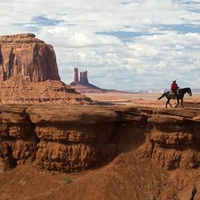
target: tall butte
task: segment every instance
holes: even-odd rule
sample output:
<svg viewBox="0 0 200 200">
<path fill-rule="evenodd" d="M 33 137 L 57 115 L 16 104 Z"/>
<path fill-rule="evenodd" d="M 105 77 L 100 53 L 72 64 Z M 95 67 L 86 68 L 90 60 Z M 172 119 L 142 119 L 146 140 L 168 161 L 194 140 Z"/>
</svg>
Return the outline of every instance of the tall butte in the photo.
<svg viewBox="0 0 200 200">
<path fill-rule="evenodd" d="M 89 98 L 77 92 L 69 86 L 62 82 L 61 82 L 59 74 L 56 60 L 56 56 L 54 50 L 52 46 L 37 38 L 31 33 L 26 33 L 28 34 L 23 34 L 0 36 L 0 91 L 1 89 L 0 98 L 0 103 L 48 103 L 71 104 L 93 104 L 94 102 Z"/>
<path fill-rule="evenodd" d="M 92 93 L 105 92 L 106 90 L 100 88 L 90 83 L 89 83 L 87 74 L 88 75 L 87 71 L 80 72 L 80 78 L 78 75 L 78 68 L 74 68 L 74 81 L 69 84 L 70 86 L 71 87 L 77 91 L 77 92 L 84 93 Z"/>
</svg>

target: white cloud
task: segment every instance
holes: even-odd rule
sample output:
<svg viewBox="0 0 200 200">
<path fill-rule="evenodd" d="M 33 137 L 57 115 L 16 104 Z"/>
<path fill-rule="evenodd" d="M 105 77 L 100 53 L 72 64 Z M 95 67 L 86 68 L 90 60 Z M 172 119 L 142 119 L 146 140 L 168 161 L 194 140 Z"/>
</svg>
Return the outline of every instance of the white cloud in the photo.
<svg viewBox="0 0 200 200">
<path fill-rule="evenodd" d="M 9 0 L 0 2 L 1 11 L 0 14 L 1 35 L 29 32 L 34 32 L 38 38 L 53 45 L 56 53 L 58 65 L 61 77 L 64 82 L 69 83 L 73 80 L 73 68 L 78 67 L 80 71 L 88 70 L 88 75 L 91 83 L 103 88 L 111 88 L 124 90 L 168 87 L 172 79 L 176 78 L 183 86 L 188 85 L 192 87 L 196 87 L 200 85 L 199 72 L 200 61 L 199 57 L 200 39 L 200 1 L 178 0 L 167 0 L 163 1 L 149 0 L 83 0 L 85 1 L 75 0 L 62 1 L 46 0 L 31 0 L 27 1 L 23 0 Z M 125 37 L 122 33 L 126 31 Z M 196 82 L 193 81 L 195 77 Z"/>
</svg>

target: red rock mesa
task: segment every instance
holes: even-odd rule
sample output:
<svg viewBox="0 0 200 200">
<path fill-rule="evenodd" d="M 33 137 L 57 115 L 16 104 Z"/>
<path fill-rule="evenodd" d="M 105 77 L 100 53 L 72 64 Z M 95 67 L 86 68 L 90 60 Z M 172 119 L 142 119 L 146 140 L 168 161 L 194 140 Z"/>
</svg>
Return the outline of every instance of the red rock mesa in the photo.
<svg viewBox="0 0 200 200">
<path fill-rule="evenodd" d="M 67 85 L 60 81 L 56 59 L 56 56 L 53 47 L 43 41 L 36 38 L 34 34 L 29 33 L 27 34 L 20 34 L 14 35 L 0 36 L 0 87 L 1 91 L 0 96 L 0 103 L 61 103 L 84 104 L 88 104 L 92 103 L 91 99 L 78 93 L 73 89 Z"/>
</svg>

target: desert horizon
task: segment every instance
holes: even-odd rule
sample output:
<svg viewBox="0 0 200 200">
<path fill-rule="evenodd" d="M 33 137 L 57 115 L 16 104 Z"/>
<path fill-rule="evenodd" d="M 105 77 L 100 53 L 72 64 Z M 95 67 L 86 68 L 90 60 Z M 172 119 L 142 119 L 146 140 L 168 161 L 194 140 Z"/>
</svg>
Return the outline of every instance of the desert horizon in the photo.
<svg viewBox="0 0 200 200">
<path fill-rule="evenodd" d="M 164 93 L 138 93 L 132 92 L 134 93 L 112 92 L 108 92 L 104 93 L 85 93 L 83 94 L 89 97 L 93 100 L 98 101 L 103 104 L 119 104 L 141 106 L 160 107 L 165 107 L 165 104 L 167 100 L 165 97 L 160 100 L 158 100 L 158 96 L 159 97 Z M 200 108 L 200 93 L 193 93 L 191 97 L 187 94 L 185 94 L 183 102 L 184 102 L 184 107 L 199 108 Z M 171 102 L 172 105 L 175 106 L 178 100 L 172 99 Z M 181 105 L 177 106 L 181 108 Z"/>
</svg>

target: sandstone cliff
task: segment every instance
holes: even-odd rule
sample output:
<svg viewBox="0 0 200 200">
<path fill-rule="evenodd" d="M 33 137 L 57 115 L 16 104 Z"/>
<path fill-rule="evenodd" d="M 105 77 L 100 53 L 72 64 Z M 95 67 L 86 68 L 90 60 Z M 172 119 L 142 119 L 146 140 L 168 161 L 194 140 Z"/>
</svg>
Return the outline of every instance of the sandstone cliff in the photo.
<svg viewBox="0 0 200 200">
<path fill-rule="evenodd" d="M 113 178 L 117 181 L 122 188 L 118 188 L 118 192 L 130 191 L 132 199 L 142 199 L 146 198 L 155 199 L 177 199 L 184 199 L 185 194 L 190 199 L 200 194 L 200 185 L 197 179 L 200 175 L 199 173 L 200 161 L 199 136 L 200 122 L 200 111 L 197 109 L 168 109 L 140 107 L 116 106 L 72 106 L 2 106 L 0 114 L 0 155 L 4 163 L 4 169 L 9 170 L 21 165 L 29 163 L 33 163 L 40 168 L 56 171 L 69 172 L 75 172 L 98 167 L 102 167 L 113 160 L 113 167 L 107 167 L 101 176 L 97 176 L 99 172 L 92 175 L 102 181 L 102 184 L 106 184 L 107 178 L 112 174 Z M 115 170 L 119 167 L 120 172 L 119 177 L 115 177 Z M 89 177 L 95 186 L 97 179 Z M 91 199 L 95 199 L 92 193 L 87 192 Z M 181 174 L 188 174 L 188 178 L 183 176 L 176 179 Z M 85 191 L 83 182 L 79 189 L 79 194 L 81 188 Z M 133 173 L 132 179 L 129 181 L 129 176 Z M 134 190 L 131 190 L 130 185 L 135 186 Z M 52 193 L 52 199 L 56 197 Z M 100 199 L 106 199 L 102 195 Z M 146 191 L 140 192 L 141 188 Z M 173 175 L 176 171 L 177 176 Z M 183 183 L 179 182 L 182 178 Z M 73 187 L 77 188 L 74 183 Z M 119 182 L 123 180 L 123 184 Z M 127 190 L 123 190 L 124 186 Z M 192 191 L 196 191 L 194 195 Z"/>
<path fill-rule="evenodd" d="M 89 98 L 76 92 L 76 91 L 64 83 L 60 81 L 56 60 L 56 56 L 54 50 L 52 46 L 36 38 L 34 34 L 28 33 L 30 34 L 20 34 L 16 35 L 0 36 L 0 91 L 1 89 L 0 98 L 0 104 L 6 104 L 17 103 L 24 104 L 31 103 L 68 104 L 94 104 L 94 102 Z"/>
<path fill-rule="evenodd" d="M 30 81 L 37 82 L 48 80 L 48 79 L 53 80 L 60 80 L 56 61 L 55 54 L 53 47 L 36 38 L 34 34 L 20 34 L 16 35 L 0 36 L 0 81 L 4 81 L 9 79 L 10 77 L 17 76 L 28 76 L 30 79 Z"/>
</svg>

